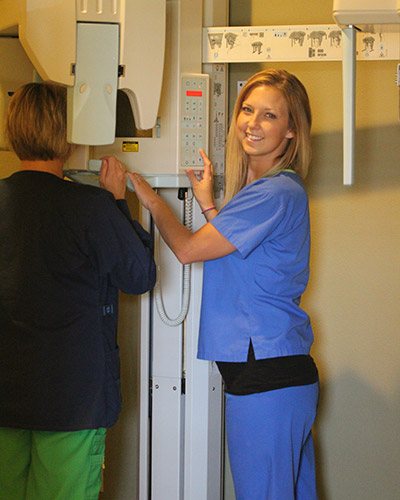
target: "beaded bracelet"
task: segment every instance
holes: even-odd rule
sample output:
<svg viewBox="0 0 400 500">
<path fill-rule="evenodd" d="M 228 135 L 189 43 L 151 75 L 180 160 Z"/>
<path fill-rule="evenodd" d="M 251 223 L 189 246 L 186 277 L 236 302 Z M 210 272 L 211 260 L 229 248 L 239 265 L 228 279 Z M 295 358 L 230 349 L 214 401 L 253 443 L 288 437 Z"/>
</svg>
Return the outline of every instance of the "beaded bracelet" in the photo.
<svg viewBox="0 0 400 500">
<path fill-rule="evenodd" d="M 216 207 L 214 206 L 212 206 L 210 207 L 206 209 L 205 209 L 201 212 L 203 215 L 207 212 L 214 209 L 216 210 Z"/>
</svg>

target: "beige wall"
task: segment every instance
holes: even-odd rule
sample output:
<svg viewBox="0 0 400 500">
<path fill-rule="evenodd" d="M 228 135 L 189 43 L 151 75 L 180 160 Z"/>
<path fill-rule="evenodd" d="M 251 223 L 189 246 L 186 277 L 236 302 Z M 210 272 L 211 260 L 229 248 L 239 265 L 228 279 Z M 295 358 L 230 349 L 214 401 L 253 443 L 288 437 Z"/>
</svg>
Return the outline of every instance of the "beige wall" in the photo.
<svg viewBox="0 0 400 500">
<path fill-rule="evenodd" d="M 0 178 L 4 178 L 10 175 L 17 170 L 19 165 L 19 161 L 15 154 L 9 151 L 0 151 Z"/>
<path fill-rule="evenodd" d="M 312 318 L 316 338 L 313 353 L 319 366 L 322 383 L 321 403 L 316 429 L 320 491 L 321 499 L 340 500 L 393 500 L 398 497 L 400 489 L 400 343 L 399 335 L 400 319 L 400 149 L 399 90 L 394 83 L 397 61 L 357 63 L 357 123 L 355 184 L 351 187 L 342 186 L 342 119 L 341 64 L 336 62 L 282 63 L 273 66 L 283 67 L 297 75 L 308 89 L 313 111 L 313 142 L 314 156 L 307 185 L 309 191 L 312 223 L 312 260 L 310 285 L 302 303 Z M 332 0 L 231 0 L 231 25 L 284 25 L 332 23 Z M 257 65 L 232 64 L 230 88 L 234 95 L 237 82 L 261 67 Z"/>
<path fill-rule="evenodd" d="M 305 83 L 310 95 L 314 118 L 313 135 L 314 157 L 307 185 L 310 195 L 312 226 L 312 268 L 310 285 L 303 303 L 312 318 L 316 339 L 313 352 L 321 372 L 322 392 L 319 416 L 316 428 L 321 500 L 394 500 L 399 495 L 400 445 L 400 344 L 398 332 L 400 321 L 400 257 L 400 189 L 399 92 L 394 84 L 396 63 L 392 62 L 358 63 L 356 168 L 355 185 L 347 188 L 342 185 L 341 86 L 341 64 L 334 62 L 295 63 L 275 64 L 293 72 Z M 128 439 L 136 443 L 137 397 L 135 390 L 136 375 L 129 360 L 137 358 L 137 348 L 132 331 L 136 309 L 136 299 L 123 296 L 120 335 L 122 343 L 124 379 L 128 381 L 125 385 L 125 406 L 120 422 L 109 437 L 117 444 L 110 451 L 110 462 L 119 464 L 106 479 L 106 492 L 114 491 L 109 498 L 130 498 L 118 490 L 134 491 L 137 466 L 134 456 L 120 458 Z M 271 25 L 332 23 L 332 0 L 231 0 L 231 25 Z M 242 80 L 258 69 L 257 65 L 232 64 L 230 70 L 232 99 L 235 92 L 237 80 Z M 0 157 L 0 177 L 6 176 L 15 168 L 16 162 L 9 153 L 1 152 Z M 129 479 L 129 484 L 121 485 L 120 476 Z M 234 499 L 228 486 L 226 500 Z"/>
</svg>

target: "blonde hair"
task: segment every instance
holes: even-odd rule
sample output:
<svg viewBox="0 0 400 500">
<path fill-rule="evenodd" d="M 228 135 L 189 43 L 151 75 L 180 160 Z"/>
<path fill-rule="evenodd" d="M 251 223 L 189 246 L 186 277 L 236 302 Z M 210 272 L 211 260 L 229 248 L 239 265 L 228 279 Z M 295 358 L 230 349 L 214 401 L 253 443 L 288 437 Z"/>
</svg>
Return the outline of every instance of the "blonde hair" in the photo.
<svg viewBox="0 0 400 500">
<path fill-rule="evenodd" d="M 69 157 L 75 147 L 66 141 L 66 115 L 67 111 L 66 88 L 60 85 L 49 82 L 41 83 L 29 83 L 21 87 L 15 92 L 10 101 L 6 121 L 6 135 L 11 146 L 20 160 L 51 160 L 58 159 L 64 161 Z"/>
<path fill-rule="evenodd" d="M 243 102 L 254 88 L 260 86 L 269 86 L 279 90 L 285 99 L 288 108 L 289 120 L 289 128 L 294 134 L 293 138 L 289 139 L 286 150 L 278 160 L 277 164 L 264 175 L 273 176 L 285 169 L 289 168 L 297 172 L 302 178 L 306 177 L 311 157 L 311 146 L 310 133 L 312 120 L 309 99 L 305 88 L 301 82 L 293 75 L 284 70 L 273 69 L 269 68 L 254 74 L 243 87 L 236 101 L 227 138 L 226 151 L 225 204 L 246 185 L 248 169 L 248 158 L 237 136 L 236 127 L 237 119 L 242 107 Z"/>
</svg>

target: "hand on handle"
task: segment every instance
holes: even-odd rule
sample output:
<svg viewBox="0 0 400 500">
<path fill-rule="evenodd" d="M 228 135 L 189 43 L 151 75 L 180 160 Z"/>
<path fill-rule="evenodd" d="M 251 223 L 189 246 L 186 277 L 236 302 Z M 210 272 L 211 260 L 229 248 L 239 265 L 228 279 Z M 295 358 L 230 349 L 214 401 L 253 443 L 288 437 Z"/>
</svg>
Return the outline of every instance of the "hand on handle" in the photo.
<svg viewBox="0 0 400 500">
<path fill-rule="evenodd" d="M 126 190 L 126 170 L 123 164 L 116 158 L 112 156 L 102 158 L 102 165 L 100 171 L 100 179 L 99 177 L 100 186 L 112 193 L 117 200 L 125 198 Z"/>
</svg>

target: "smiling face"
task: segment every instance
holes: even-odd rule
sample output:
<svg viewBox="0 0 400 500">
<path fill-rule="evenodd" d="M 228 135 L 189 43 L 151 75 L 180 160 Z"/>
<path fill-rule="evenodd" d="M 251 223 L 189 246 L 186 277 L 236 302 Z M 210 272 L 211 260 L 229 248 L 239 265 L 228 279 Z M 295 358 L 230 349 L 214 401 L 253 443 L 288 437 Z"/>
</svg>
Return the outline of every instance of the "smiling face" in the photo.
<svg viewBox="0 0 400 500">
<path fill-rule="evenodd" d="M 261 85 L 253 88 L 243 101 L 236 123 L 236 132 L 243 149 L 248 156 L 248 164 L 250 180 L 263 174 L 269 170 L 275 165 L 277 160 L 285 151 L 289 140 L 295 136 L 289 126 L 289 113 L 285 99 L 280 91 L 271 86 Z"/>
</svg>

